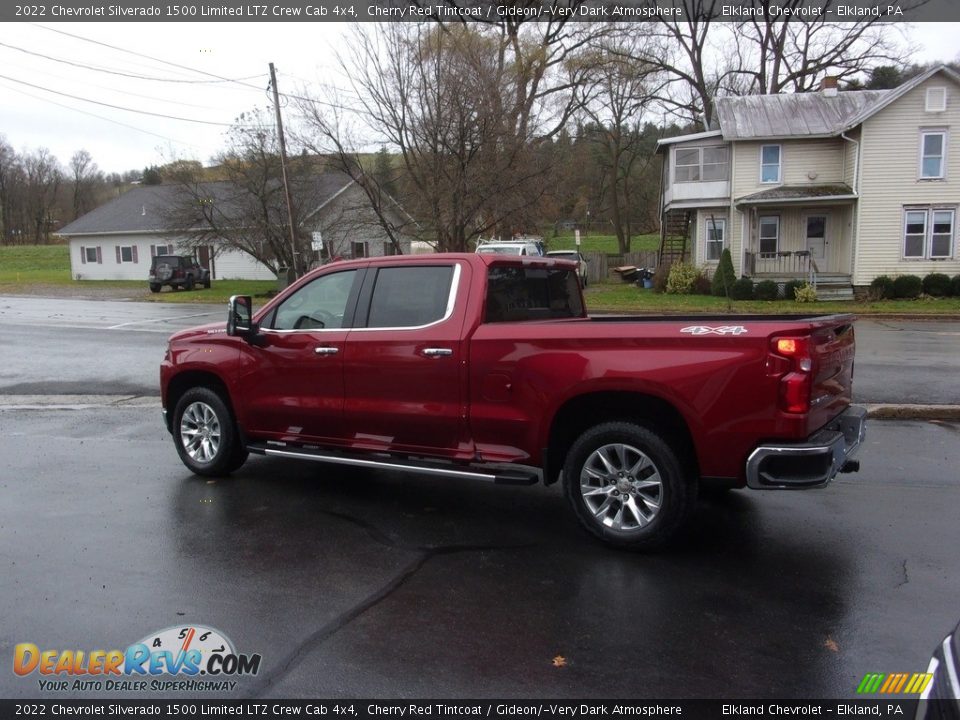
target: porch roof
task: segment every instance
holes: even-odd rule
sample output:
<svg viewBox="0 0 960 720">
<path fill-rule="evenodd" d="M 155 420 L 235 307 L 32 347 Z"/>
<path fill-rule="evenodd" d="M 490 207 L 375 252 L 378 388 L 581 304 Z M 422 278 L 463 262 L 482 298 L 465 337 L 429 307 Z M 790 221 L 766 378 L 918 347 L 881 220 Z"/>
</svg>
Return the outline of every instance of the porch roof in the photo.
<svg viewBox="0 0 960 720">
<path fill-rule="evenodd" d="M 735 200 L 737 205 L 790 204 L 831 201 L 852 201 L 857 199 L 858 195 L 847 184 L 839 183 L 838 184 L 800 185 L 783 185 L 765 190 L 741 197 Z"/>
</svg>

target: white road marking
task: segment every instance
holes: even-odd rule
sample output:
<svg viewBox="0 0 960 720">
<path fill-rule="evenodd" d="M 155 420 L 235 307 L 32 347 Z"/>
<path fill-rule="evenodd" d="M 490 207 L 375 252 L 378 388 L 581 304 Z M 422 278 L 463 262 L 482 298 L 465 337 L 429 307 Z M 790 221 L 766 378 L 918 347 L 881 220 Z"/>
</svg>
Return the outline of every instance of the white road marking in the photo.
<svg viewBox="0 0 960 720">
<path fill-rule="evenodd" d="M 215 312 L 209 312 L 186 315 L 181 315 L 149 320 L 131 321 L 107 327 L 110 330 L 123 328 L 130 325 L 138 325 L 142 324 L 166 322 L 190 318 L 207 316 L 212 315 L 218 315 L 222 314 L 219 311 Z"/>
</svg>

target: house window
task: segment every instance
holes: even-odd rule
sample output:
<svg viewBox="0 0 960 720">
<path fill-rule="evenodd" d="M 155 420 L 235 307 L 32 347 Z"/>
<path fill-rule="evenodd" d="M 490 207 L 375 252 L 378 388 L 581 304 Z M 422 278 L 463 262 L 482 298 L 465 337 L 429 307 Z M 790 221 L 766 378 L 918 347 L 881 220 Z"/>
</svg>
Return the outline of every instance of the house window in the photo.
<svg viewBox="0 0 960 720">
<path fill-rule="evenodd" d="M 781 180 L 781 158 L 782 150 L 780 145 L 763 145 L 761 148 L 761 183 L 779 183 Z"/>
<path fill-rule="evenodd" d="M 944 176 L 946 140 L 946 131 L 931 131 L 921 133 L 921 146 L 920 179 L 942 179 Z"/>
<path fill-rule="evenodd" d="M 759 219 L 759 251 L 761 256 L 769 257 L 777 254 L 779 243 L 779 232 L 780 220 L 779 216 L 761 216 Z"/>
<path fill-rule="evenodd" d="M 367 246 L 366 242 L 352 242 L 351 245 L 353 258 L 362 258 L 367 257 Z"/>
<path fill-rule="evenodd" d="M 907 259 L 939 259 L 953 257 L 953 240 L 955 232 L 955 210 L 950 208 L 906 209 L 904 217 L 904 243 L 903 256 Z"/>
<path fill-rule="evenodd" d="M 175 253 L 174 247 L 171 243 L 166 245 L 151 245 L 151 256 L 155 256 L 174 255 Z"/>
<path fill-rule="evenodd" d="M 88 247 L 84 249 L 85 257 L 85 262 L 94 263 L 98 262 L 97 253 L 97 247 Z"/>
<path fill-rule="evenodd" d="M 676 151 L 675 168 L 675 182 L 695 182 L 700 180 L 700 148 L 694 148 L 692 149 L 679 149 Z"/>
<path fill-rule="evenodd" d="M 677 149 L 675 156 L 674 177 L 675 182 L 724 181 L 729 178 L 729 149 L 725 146 Z"/>
<path fill-rule="evenodd" d="M 137 263 L 138 261 L 136 246 L 116 246 L 116 260 L 118 264 L 127 263 Z"/>
<path fill-rule="evenodd" d="M 724 248 L 726 219 L 716 219 L 708 218 L 706 221 L 706 261 L 718 261 Z"/>
<path fill-rule="evenodd" d="M 946 87 L 933 87 L 927 89 L 926 93 L 925 112 L 942 112 L 946 110 Z"/>
</svg>

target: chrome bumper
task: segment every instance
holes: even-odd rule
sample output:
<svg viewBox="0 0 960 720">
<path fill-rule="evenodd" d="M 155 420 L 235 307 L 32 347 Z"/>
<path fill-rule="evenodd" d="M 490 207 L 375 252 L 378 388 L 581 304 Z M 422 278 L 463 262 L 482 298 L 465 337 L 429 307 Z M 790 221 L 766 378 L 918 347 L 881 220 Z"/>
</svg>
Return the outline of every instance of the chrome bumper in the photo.
<svg viewBox="0 0 960 720">
<path fill-rule="evenodd" d="M 755 449 L 748 458 L 746 465 L 747 486 L 754 489 L 807 489 L 825 486 L 839 472 L 856 470 L 859 466 L 851 460 L 865 437 L 866 408 L 852 406 L 803 443 L 790 443 L 763 445 Z"/>
</svg>

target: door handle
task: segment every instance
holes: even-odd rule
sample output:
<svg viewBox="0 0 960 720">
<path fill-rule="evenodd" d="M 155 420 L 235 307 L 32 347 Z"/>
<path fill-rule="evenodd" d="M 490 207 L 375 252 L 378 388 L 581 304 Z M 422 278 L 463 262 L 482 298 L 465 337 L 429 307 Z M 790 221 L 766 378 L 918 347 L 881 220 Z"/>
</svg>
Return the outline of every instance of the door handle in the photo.
<svg viewBox="0 0 960 720">
<path fill-rule="evenodd" d="M 453 350 L 449 348 L 424 348 L 421 352 L 422 355 L 429 357 L 437 357 L 450 356 L 453 354 Z"/>
<path fill-rule="evenodd" d="M 314 351 L 315 354 L 323 356 L 334 355 L 339 352 L 339 348 L 335 347 L 330 347 L 325 346 L 321 347 L 316 347 Z"/>
</svg>

